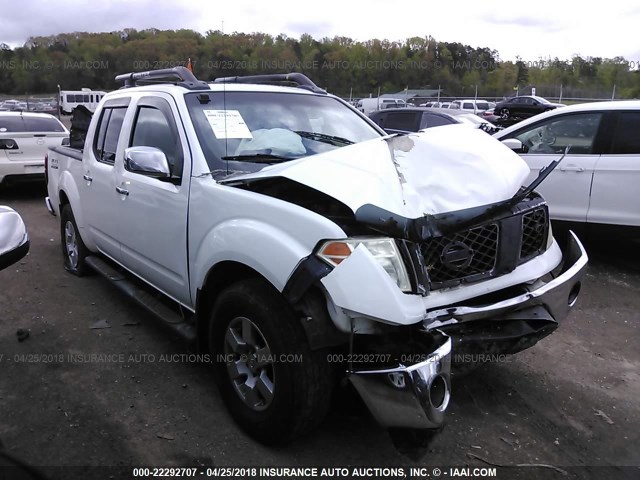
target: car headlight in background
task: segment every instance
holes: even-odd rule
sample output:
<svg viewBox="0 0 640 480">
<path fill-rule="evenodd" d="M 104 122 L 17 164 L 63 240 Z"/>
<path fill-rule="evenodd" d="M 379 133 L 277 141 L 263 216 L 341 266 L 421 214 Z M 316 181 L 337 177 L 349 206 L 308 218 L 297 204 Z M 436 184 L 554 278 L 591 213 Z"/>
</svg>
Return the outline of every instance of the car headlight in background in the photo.
<svg viewBox="0 0 640 480">
<path fill-rule="evenodd" d="M 403 261 L 396 244 L 392 238 L 382 238 L 356 238 L 328 241 L 323 244 L 318 251 L 317 255 L 326 262 L 335 267 L 348 257 L 359 245 L 363 245 L 396 283 L 399 288 L 404 292 L 411 292 L 411 284 Z"/>
</svg>

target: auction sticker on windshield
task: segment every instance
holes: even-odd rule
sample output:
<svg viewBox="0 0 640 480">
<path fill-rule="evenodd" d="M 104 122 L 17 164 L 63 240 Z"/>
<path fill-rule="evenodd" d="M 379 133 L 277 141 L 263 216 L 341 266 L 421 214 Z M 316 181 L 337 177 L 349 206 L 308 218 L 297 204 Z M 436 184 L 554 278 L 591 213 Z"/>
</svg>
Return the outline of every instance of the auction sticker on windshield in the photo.
<svg viewBox="0 0 640 480">
<path fill-rule="evenodd" d="M 228 138 L 233 139 L 252 138 L 252 135 L 238 110 L 203 110 L 204 113 L 215 136 L 219 139 Z"/>
</svg>

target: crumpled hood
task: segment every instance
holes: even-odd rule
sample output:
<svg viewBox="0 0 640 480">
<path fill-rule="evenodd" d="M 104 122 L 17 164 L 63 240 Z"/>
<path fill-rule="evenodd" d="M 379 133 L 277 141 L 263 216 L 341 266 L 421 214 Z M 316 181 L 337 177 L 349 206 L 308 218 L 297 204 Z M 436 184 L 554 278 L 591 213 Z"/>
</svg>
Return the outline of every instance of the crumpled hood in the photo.
<svg viewBox="0 0 640 480">
<path fill-rule="evenodd" d="M 519 189 L 529 173 L 529 168 L 521 158 L 506 146 L 479 129 L 470 129 L 462 124 L 432 128 L 415 133 L 380 138 L 336 149 L 329 152 L 265 168 L 258 172 L 229 178 L 225 183 L 280 177 L 284 177 L 320 191 L 347 205 L 354 213 L 362 206 L 370 204 L 404 217 L 411 219 L 495 203 L 511 198 Z"/>
</svg>

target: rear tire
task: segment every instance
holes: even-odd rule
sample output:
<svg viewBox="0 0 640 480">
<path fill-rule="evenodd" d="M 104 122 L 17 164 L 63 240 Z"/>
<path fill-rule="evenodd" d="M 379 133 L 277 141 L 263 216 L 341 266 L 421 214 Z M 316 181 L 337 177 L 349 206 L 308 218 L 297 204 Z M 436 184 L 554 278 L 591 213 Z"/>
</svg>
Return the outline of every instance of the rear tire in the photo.
<svg viewBox="0 0 640 480">
<path fill-rule="evenodd" d="M 503 108 L 500 112 L 501 118 L 504 119 L 508 119 L 510 114 L 509 110 L 507 108 Z"/>
<path fill-rule="evenodd" d="M 235 421 L 252 437 L 265 444 L 271 445 L 287 443 L 313 428 L 323 420 L 330 404 L 331 392 L 333 385 L 330 366 L 324 350 L 311 351 L 302 328 L 292 310 L 276 290 L 264 280 L 255 278 L 233 284 L 220 294 L 211 312 L 209 334 L 209 348 L 213 356 L 216 379 L 223 399 Z"/>
<path fill-rule="evenodd" d="M 84 276 L 90 271 L 85 262 L 86 257 L 90 254 L 82 240 L 70 205 L 66 204 L 63 208 L 61 214 L 61 242 L 63 255 L 65 259 L 65 269 L 71 273 L 78 276 Z"/>
</svg>

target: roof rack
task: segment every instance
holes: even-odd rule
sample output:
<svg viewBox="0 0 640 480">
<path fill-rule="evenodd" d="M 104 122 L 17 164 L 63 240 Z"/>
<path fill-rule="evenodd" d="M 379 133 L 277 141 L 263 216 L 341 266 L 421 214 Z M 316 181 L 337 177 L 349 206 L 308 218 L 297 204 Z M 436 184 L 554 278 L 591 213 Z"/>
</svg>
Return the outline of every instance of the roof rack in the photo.
<svg viewBox="0 0 640 480">
<path fill-rule="evenodd" d="M 319 87 L 305 75 L 297 72 L 285 74 L 273 74 L 246 76 L 240 76 L 216 78 L 213 82 L 216 83 L 235 83 L 258 84 L 265 84 L 288 83 L 294 84 L 297 87 L 306 89 L 318 93 L 326 94 L 327 92 Z"/>
<path fill-rule="evenodd" d="M 159 83 L 171 83 L 185 88 L 191 90 L 210 90 L 209 86 L 206 82 L 198 80 L 188 68 L 181 66 L 168 69 L 162 69 L 139 72 L 132 72 L 115 76 L 115 82 L 124 82 L 123 88 L 129 88 L 141 85 Z M 177 80 L 171 81 L 170 78 L 176 78 Z"/>
</svg>

